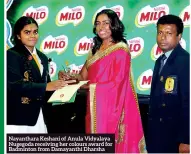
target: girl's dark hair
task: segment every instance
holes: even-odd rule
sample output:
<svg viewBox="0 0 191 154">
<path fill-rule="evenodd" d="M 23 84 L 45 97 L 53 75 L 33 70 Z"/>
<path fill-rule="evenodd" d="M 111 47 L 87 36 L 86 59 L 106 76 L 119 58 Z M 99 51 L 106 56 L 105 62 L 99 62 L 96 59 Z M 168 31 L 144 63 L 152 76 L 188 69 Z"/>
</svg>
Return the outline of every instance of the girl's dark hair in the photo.
<svg viewBox="0 0 191 154">
<path fill-rule="evenodd" d="M 126 39 L 124 38 L 125 36 L 124 32 L 125 28 L 123 24 L 120 20 L 116 13 L 113 10 L 109 9 L 105 9 L 101 11 L 102 12 L 97 13 L 94 23 L 93 33 L 96 35 L 93 39 L 94 43 L 94 45 L 92 49 L 92 54 L 94 55 L 96 52 L 100 47 L 102 43 L 102 39 L 97 35 L 96 30 L 96 22 L 99 15 L 106 14 L 110 20 L 110 27 L 112 35 L 113 42 L 116 43 L 122 41 L 125 43 L 127 43 Z"/>
<path fill-rule="evenodd" d="M 38 28 L 38 23 L 31 17 L 23 16 L 19 18 L 16 22 L 14 26 L 13 35 L 13 42 L 16 46 L 16 44 L 21 44 L 21 42 L 18 38 L 17 35 L 20 35 L 21 31 L 26 25 L 31 24 L 35 24 Z"/>
</svg>

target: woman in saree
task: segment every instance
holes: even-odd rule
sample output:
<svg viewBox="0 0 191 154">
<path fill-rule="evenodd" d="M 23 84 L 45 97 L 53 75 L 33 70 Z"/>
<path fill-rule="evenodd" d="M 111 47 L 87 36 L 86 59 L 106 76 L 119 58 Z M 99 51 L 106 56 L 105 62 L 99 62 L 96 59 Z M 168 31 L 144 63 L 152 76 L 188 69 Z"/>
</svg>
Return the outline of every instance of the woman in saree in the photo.
<svg viewBox="0 0 191 154">
<path fill-rule="evenodd" d="M 116 13 L 109 9 L 105 9 L 98 13 L 95 19 L 93 31 L 96 36 L 94 38 L 94 45 L 92 49 L 89 53 L 87 60 L 81 71 L 79 75 L 77 76 L 78 80 L 90 80 L 88 85 L 89 91 L 87 104 L 86 127 L 86 133 L 107 134 L 115 134 L 115 153 L 141 153 L 146 152 L 145 142 L 141 119 L 140 114 L 136 92 L 135 92 L 132 78 L 131 69 L 131 57 L 130 52 L 128 48 L 126 40 L 124 38 L 124 25 L 119 19 Z M 66 79 L 69 77 L 62 72 L 59 72 L 59 79 Z"/>
</svg>

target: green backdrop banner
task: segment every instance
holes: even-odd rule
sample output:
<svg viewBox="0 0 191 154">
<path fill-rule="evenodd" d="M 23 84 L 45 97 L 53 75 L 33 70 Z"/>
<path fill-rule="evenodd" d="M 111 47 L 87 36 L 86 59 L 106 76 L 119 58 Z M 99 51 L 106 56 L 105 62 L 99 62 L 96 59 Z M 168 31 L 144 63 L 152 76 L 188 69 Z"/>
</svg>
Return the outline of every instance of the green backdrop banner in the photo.
<svg viewBox="0 0 191 154">
<path fill-rule="evenodd" d="M 111 0 L 107 1 L 95 0 L 46 0 L 46 2 L 43 0 L 7 0 L 6 10 L 7 8 L 7 20 L 6 24 L 7 36 L 7 48 L 12 47 L 11 34 L 12 36 L 12 28 L 18 18 L 24 15 L 34 17 L 38 23 L 40 35 L 37 47 L 50 58 L 53 60 L 50 63 L 50 73 L 52 80 L 57 79 L 57 75 L 58 71 L 64 68 L 69 67 L 73 73 L 79 73 L 86 59 L 88 52 L 93 45 L 92 40 L 94 36 L 93 31 L 93 23 L 96 13 L 106 8 L 109 8 L 115 11 L 124 24 L 125 26 L 126 39 L 127 39 L 132 57 L 132 65 L 134 77 L 134 82 L 137 92 L 141 94 L 149 94 L 150 90 L 154 64 L 155 60 L 162 54 L 156 43 L 156 23 L 159 18 L 160 17 L 167 14 L 174 14 L 180 16 L 183 20 L 185 28 L 184 29 L 183 37 L 180 43 L 188 52 L 190 48 L 189 32 L 190 14 L 191 7 L 188 0 L 162 0 L 158 1 L 154 0 Z"/>
</svg>

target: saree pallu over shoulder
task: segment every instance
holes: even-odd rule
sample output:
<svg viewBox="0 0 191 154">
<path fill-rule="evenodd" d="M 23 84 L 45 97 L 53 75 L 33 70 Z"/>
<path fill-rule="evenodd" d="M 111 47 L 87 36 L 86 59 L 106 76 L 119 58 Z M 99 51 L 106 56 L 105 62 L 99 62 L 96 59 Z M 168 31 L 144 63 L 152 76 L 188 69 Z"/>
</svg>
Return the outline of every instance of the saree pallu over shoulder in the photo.
<svg viewBox="0 0 191 154">
<path fill-rule="evenodd" d="M 87 69 L 95 62 L 100 59 L 103 58 L 111 53 L 112 53 L 121 49 L 125 51 L 130 54 L 129 49 L 127 44 L 123 42 L 120 42 L 110 47 L 104 51 L 99 51 L 94 54 L 96 55 L 92 55 L 92 52 L 90 51 L 87 61 L 86 65 Z"/>
</svg>

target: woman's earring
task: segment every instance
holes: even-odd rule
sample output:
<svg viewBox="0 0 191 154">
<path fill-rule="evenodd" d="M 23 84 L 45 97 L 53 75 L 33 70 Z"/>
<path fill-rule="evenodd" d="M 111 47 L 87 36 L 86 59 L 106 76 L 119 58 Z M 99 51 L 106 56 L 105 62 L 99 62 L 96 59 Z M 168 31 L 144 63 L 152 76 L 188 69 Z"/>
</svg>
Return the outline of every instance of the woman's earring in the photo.
<svg viewBox="0 0 191 154">
<path fill-rule="evenodd" d="M 17 38 L 20 39 L 20 37 L 21 36 L 17 35 Z"/>
</svg>

